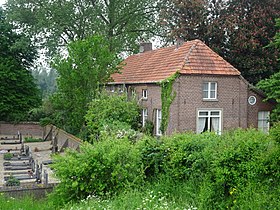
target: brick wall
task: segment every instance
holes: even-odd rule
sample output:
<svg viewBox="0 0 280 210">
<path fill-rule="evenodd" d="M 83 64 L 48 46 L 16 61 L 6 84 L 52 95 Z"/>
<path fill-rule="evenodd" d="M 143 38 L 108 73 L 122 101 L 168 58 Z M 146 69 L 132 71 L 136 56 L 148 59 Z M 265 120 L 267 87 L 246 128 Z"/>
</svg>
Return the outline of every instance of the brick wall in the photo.
<svg viewBox="0 0 280 210">
<path fill-rule="evenodd" d="M 169 134 L 176 132 L 184 132 L 189 131 L 196 132 L 197 126 L 197 115 L 198 109 L 220 109 L 222 112 L 222 131 L 237 128 L 247 128 L 252 126 L 257 128 L 257 117 L 258 111 L 265 111 L 272 110 L 272 105 L 266 102 L 262 102 L 263 98 L 256 93 L 249 90 L 247 82 L 239 76 L 195 75 L 180 75 L 180 77 L 176 79 L 173 85 L 173 89 L 176 93 L 176 96 L 170 108 L 170 114 L 168 127 L 166 133 Z M 135 90 L 139 104 L 144 108 L 148 108 L 148 120 L 149 120 L 155 123 L 155 109 L 161 109 L 161 87 L 156 84 L 136 84 L 132 85 L 126 85 L 127 90 Z M 202 91 L 203 82 L 217 82 L 217 100 L 213 101 L 209 101 L 203 100 Z M 255 95 L 257 98 L 257 102 L 254 106 L 248 105 L 248 99 L 249 95 Z M 148 100 L 142 100 L 141 98 L 143 89 L 148 89 Z"/>
<path fill-rule="evenodd" d="M 17 134 L 19 130 L 24 136 L 26 135 L 30 135 L 43 138 L 43 134 L 44 128 L 39 125 L 39 123 L 33 122 L 24 122 L 16 124 L 5 122 L 0 122 L 0 135 L 17 135 Z"/>
<path fill-rule="evenodd" d="M 257 128 L 258 126 L 258 112 L 261 111 L 270 111 L 274 108 L 274 104 L 268 102 L 264 102 L 264 97 L 257 93 L 257 92 L 250 90 L 248 90 L 248 97 L 251 96 L 255 96 L 256 98 L 256 104 L 252 105 L 251 106 L 248 102 L 248 127 L 253 127 Z"/>
</svg>

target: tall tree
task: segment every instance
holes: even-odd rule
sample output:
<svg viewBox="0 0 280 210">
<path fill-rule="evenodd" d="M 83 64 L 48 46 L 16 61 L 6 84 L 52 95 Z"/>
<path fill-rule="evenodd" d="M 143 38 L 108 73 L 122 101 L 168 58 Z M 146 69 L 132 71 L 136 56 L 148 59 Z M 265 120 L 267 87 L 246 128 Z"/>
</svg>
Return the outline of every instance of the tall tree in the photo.
<svg viewBox="0 0 280 210">
<path fill-rule="evenodd" d="M 156 0 L 70 0 L 66 1 L 56 0 L 8 0 L 6 5 L 9 18 L 19 24 L 23 30 L 37 38 L 43 46 L 47 46 L 51 51 L 59 46 L 64 46 L 73 41 L 77 40 L 81 40 L 96 33 L 102 35 L 108 39 L 111 48 L 121 51 L 132 50 L 136 48 L 135 42 L 149 37 L 155 33 L 155 22 L 157 10 Z"/>
<path fill-rule="evenodd" d="M 28 69 L 36 56 L 36 50 L 32 45 L 30 39 L 23 34 L 15 32 L 15 27 L 7 21 L 2 8 L 0 6 L 0 96 L 0 120 L 15 121 L 24 120 L 27 118 L 27 114 L 30 109 L 39 105 L 40 101 L 39 93 L 31 73 Z"/>
<path fill-rule="evenodd" d="M 57 87 L 56 83 L 56 79 L 58 76 L 58 74 L 56 70 L 52 68 L 49 69 L 44 67 L 40 67 L 42 68 L 33 69 L 32 74 L 34 77 L 39 88 L 41 92 L 42 98 L 44 99 L 48 97 L 56 91 Z"/>
<path fill-rule="evenodd" d="M 59 76 L 57 80 L 58 90 L 51 98 L 56 112 L 54 119 L 55 119 L 55 124 L 76 135 L 80 130 L 84 122 L 84 117 L 86 113 L 88 104 L 95 96 L 100 86 L 106 83 L 112 73 L 117 71 L 117 67 L 119 60 L 116 55 L 110 51 L 108 43 L 100 36 L 94 36 L 86 39 L 73 42 L 68 45 L 68 50 L 69 54 L 66 58 L 58 57 L 52 66 L 57 70 Z"/>
<path fill-rule="evenodd" d="M 258 83 L 258 87 L 260 88 L 266 93 L 267 97 L 268 100 L 273 99 L 271 100 L 276 100 L 277 103 L 276 106 L 271 115 L 271 120 L 274 121 L 280 121 L 280 69 L 278 69 L 278 71 L 268 79 L 262 80 Z M 278 32 L 275 37 L 275 38 L 274 42 L 270 44 L 270 47 L 275 47 L 279 49 L 280 49 L 280 32 Z M 277 25 L 280 29 L 280 19 L 277 19 Z M 280 59 L 280 55 L 279 58 L 277 59 Z"/>
<path fill-rule="evenodd" d="M 265 48 L 273 38 L 276 32 L 275 19 L 280 16 L 280 4 L 275 0 L 231 0 L 227 1 L 219 0 L 165 0 L 172 5 L 168 7 L 163 7 L 161 19 L 164 19 L 165 26 L 170 29 L 169 37 L 173 39 L 180 37 L 186 40 L 196 39 L 201 39 L 213 49 L 241 71 L 242 75 L 249 81 L 255 84 L 256 82 L 273 74 L 278 65 L 277 58 L 279 54 L 279 49 Z"/>
</svg>

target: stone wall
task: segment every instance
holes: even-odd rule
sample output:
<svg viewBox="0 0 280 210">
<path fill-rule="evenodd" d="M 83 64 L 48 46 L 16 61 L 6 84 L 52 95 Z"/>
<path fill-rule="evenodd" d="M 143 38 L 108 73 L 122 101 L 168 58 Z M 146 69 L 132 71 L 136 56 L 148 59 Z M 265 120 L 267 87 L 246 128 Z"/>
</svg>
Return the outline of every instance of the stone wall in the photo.
<svg viewBox="0 0 280 210">
<path fill-rule="evenodd" d="M 43 185 L 32 185 L 28 186 L 10 187 L 1 187 L 0 189 L 0 193 L 2 193 L 6 196 L 17 198 L 23 198 L 21 197 L 31 196 L 37 199 L 40 199 L 46 197 L 47 194 L 52 192 L 56 184 L 49 184 L 45 186 Z"/>
<path fill-rule="evenodd" d="M 51 140 L 53 141 L 53 145 L 54 147 L 56 143 L 58 153 L 59 152 L 62 152 L 66 147 L 71 148 L 79 151 L 80 143 L 81 145 L 82 140 L 68 133 L 61 129 L 60 129 L 53 125 L 49 125 L 47 126 L 46 126 L 44 131 L 46 140 Z"/>
</svg>

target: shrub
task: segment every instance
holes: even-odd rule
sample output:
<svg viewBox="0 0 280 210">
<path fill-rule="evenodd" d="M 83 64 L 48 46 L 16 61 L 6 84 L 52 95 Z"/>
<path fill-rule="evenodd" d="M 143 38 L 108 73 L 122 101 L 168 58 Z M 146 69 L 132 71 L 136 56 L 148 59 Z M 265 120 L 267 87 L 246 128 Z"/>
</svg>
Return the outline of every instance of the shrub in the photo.
<svg viewBox="0 0 280 210">
<path fill-rule="evenodd" d="M 20 185 L 20 181 L 16 178 L 13 176 L 11 174 L 6 182 L 6 186 L 19 186 Z"/>
<path fill-rule="evenodd" d="M 140 109 L 135 100 L 129 100 L 125 94 L 122 95 L 118 94 L 110 94 L 103 92 L 95 99 L 89 104 L 89 108 L 85 117 L 86 121 L 86 125 L 91 137 L 91 142 L 99 138 L 100 134 L 105 128 L 110 129 L 115 131 L 124 129 L 132 129 L 137 130 L 139 126 Z"/>
<path fill-rule="evenodd" d="M 274 124 L 270 131 L 270 135 L 272 138 L 274 140 L 279 143 L 280 143 L 280 122 L 278 122 Z"/>
<path fill-rule="evenodd" d="M 89 195 L 100 195 L 98 196 L 115 194 L 127 188 L 141 185 L 144 178 L 143 165 L 142 165 L 139 152 L 135 146 L 127 139 L 109 139 L 103 141 L 97 142 L 93 145 L 85 142 L 81 147 L 81 152 L 79 153 L 75 151 L 68 150 L 64 156 L 60 156 L 58 155 L 53 158 L 55 163 L 51 166 L 55 169 L 57 176 L 61 182 L 56 189 L 53 198 L 58 198 L 60 202 L 65 203 L 71 200 L 79 200 L 85 198 Z"/>
<path fill-rule="evenodd" d="M 41 142 L 44 140 L 41 138 L 37 138 L 29 137 L 25 137 L 24 142 L 26 143 L 37 142 Z"/>
<path fill-rule="evenodd" d="M 10 160 L 13 156 L 13 154 L 9 152 L 8 152 L 4 154 L 4 159 L 6 160 Z"/>
</svg>

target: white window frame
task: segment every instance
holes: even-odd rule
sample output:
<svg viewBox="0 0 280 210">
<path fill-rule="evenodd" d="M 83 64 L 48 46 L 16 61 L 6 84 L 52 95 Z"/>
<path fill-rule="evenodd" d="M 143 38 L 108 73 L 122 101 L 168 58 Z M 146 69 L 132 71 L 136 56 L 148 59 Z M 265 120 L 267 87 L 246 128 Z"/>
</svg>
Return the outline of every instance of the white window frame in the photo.
<svg viewBox="0 0 280 210">
<path fill-rule="evenodd" d="M 204 101 L 205 100 L 217 100 L 217 82 L 203 82 L 202 91 Z M 215 89 L 213 89 L 215 90 L 211 89 L 211 85 L 214 84 L 215 84 Z M 213 92 L 214 90 L 215 95 L 214 93 L 214 97 L 211 97 L 211 92 Z M 207 84 L 207 88 L 205 91 L 204 86 L 206 84 Z M 206 91 L 207 97 L 204 97 L 204 94 Z"/>
<path fill-rule="evenodd" d="M 206 118 L 205 124 L 206 122 L 207 124 L 207 130 L 210 131 L 211 129 L 211 118 L 219 118 L 218 126 L 218 130 L 214 132 L 219 135 L 221 135 L 222 131 L 222 109 L 198 109 L 197 112 L 197 128 L 196 126 L 197 133 L 201 133 L 204 132 L 200 130 L 200 124 L 199 126 L 200 120 L 198 120 L 202 118 Z M 212 112 L 217 112 L 220 114 L 216 115 L 213 115 Z M 206 115 L 202 115 L 202 112 L 206 112 L 208 114 Z"/>
<path fill-rule="evenodd" d="M 148 109 L 147 108 L 143 108 L 142 111 L 142 127 L 144 127 L 146 123 L 146 122 L 148 119 Z"/>
<path fill-rule="evenodd" d="M 260 130 L 266 133 L 270 132 L 269 131 L 269 127 L 270 125 L 269 120 L 270 112 L 268 111 L 259 111 L 258 114 L 258 130 Z"/>
<path fill-rule="evenodd" d="M 162 135 L 162 131 L 160 130 L 162 118 L 162 113 L 161 109 L 156 109 L 156 134 L 157 136 L 161 136 Z"/>
<path fill-rule="evenodd" d="M 147 98 L 148 100 L 148 90 L 146 89 L 142 89 L 142 99 L 146 100 Z"/>
</svg>

